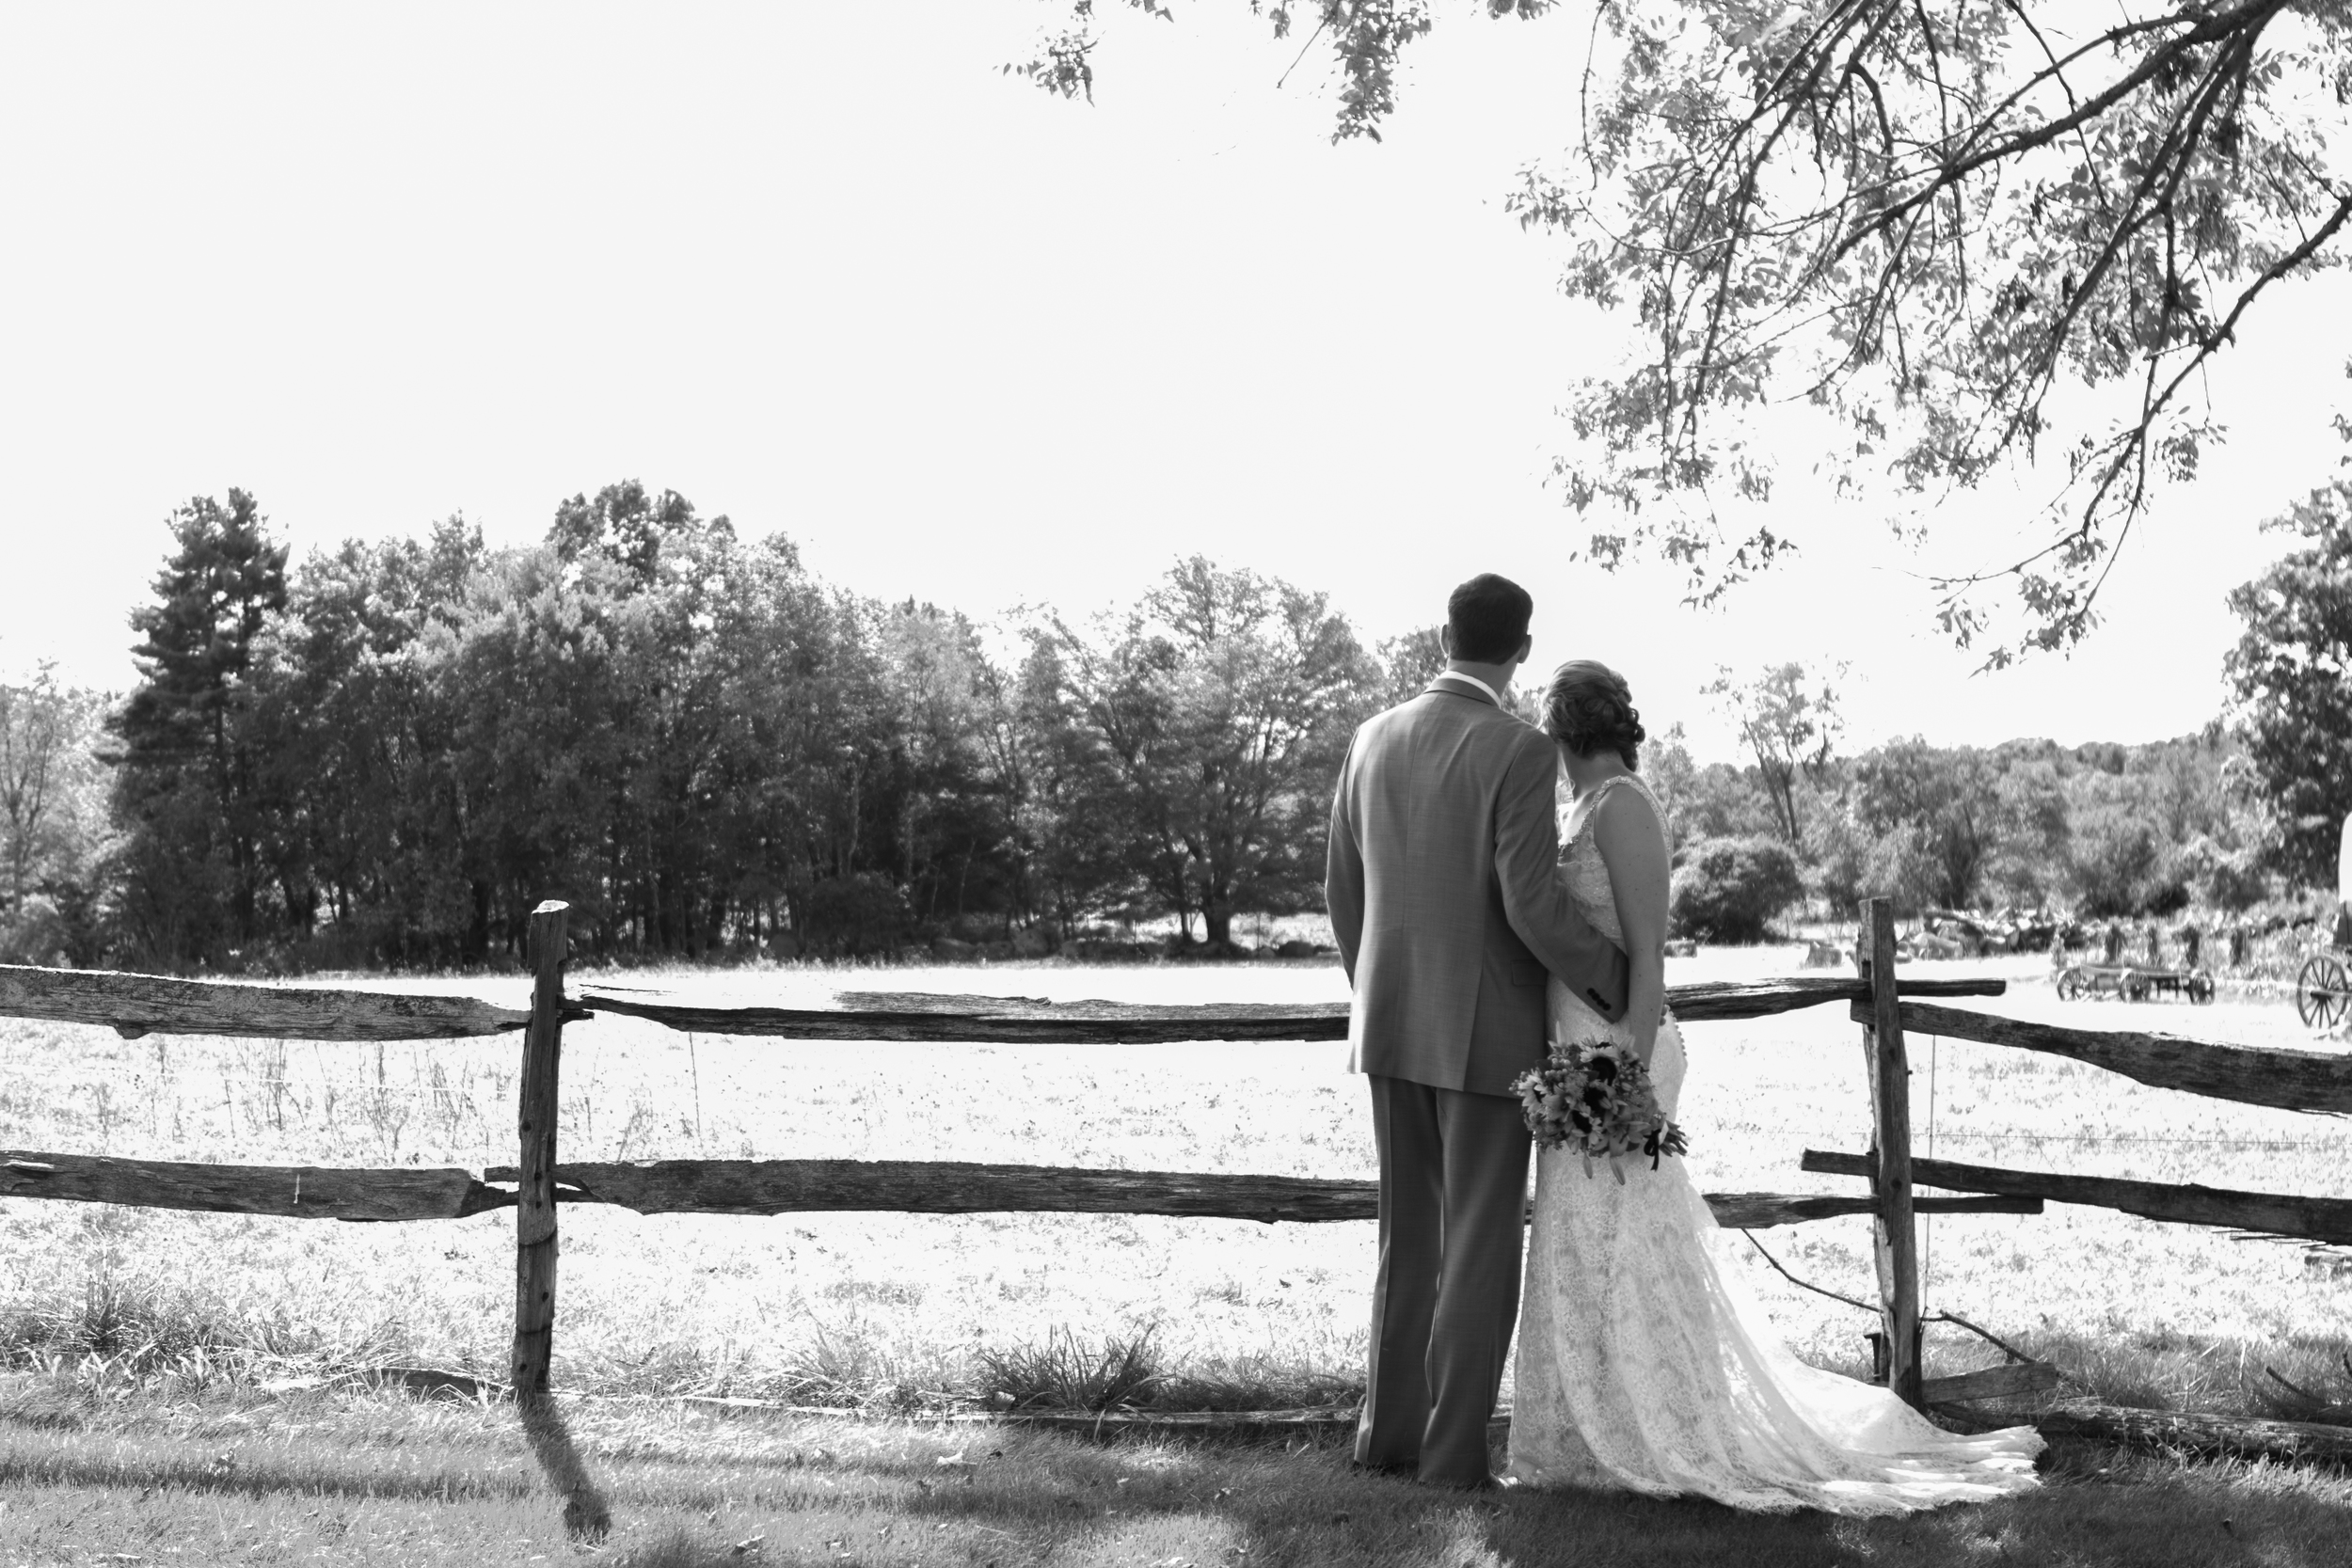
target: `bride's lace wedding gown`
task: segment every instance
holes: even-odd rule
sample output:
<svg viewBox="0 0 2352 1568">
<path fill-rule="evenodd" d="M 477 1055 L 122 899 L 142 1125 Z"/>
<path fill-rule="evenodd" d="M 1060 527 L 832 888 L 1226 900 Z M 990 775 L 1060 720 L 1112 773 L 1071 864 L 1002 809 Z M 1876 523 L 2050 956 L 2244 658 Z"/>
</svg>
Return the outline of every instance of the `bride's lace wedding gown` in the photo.
<svg viewBox="0 0 2352 1568">
<path fill-rule="evenodd" d="M 1597 1162 L 1589 1178 L 1576 1154 L 1540 1149 L 1518 1333 L 1508 1473 L 1519 1483 L 1706 1497 L 1741 1509 L 1781 1511 L 1810 1507 L 1847 1514 L 1892 1513 L 2029 1490 L 2042 1440 L 2029 1427 L 1963 1437 L 1939 1430 L 1883 1388 L 1805 1366 L 1788 1353 L 1718 1247 L 1719 1227 L 1682 1160 L 1625 1161 L 1622 1186 Z M 1613 940 L 1623 940 L 1609 876 L 1591 832 L 1595 792 L 1563 854 L 1562 869 L 1581 912 Z M 1607 1023 L 1554 979 L 1549 1011 L 1556 1040 L 1631 1039 L 1630 1028 Z M 1661 1026 L 1651 1067 L 1661 1105 L 1673 1116 L 1687 1069 L 1680 1031 L 1670 1013 Z M 1601 784 L 1623 785 L 1649 793 L 1635 775 Z"/>
</svg>

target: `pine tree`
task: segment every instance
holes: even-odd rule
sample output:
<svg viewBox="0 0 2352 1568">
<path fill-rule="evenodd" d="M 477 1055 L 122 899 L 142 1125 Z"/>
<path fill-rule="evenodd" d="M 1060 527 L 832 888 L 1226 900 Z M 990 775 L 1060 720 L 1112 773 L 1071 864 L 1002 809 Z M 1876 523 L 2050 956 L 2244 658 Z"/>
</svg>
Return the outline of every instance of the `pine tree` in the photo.
<svg viewBox="0 0 2352 1568">
<path fill-rule="evenodd" d="M 154 580 L 155 602 L 133 612 L 132 626 L 142 638 L 133 651 L 142 678 L 113 722 L 123 744 L 117 784 L 118 812 L 127 826 L 125 911 L 133 935 L 157 958 L 179 960 L 204 958 L 226 942 L 245 942 L 261 934 L 265 810 L 249 721 L 256 645 L 286 603 L 286 547 L 276 543 L 251 495 L 231 488 L 226 505 L 200 495 L 175 512 L 168 522 L 179 548 Z"/>
</svg>

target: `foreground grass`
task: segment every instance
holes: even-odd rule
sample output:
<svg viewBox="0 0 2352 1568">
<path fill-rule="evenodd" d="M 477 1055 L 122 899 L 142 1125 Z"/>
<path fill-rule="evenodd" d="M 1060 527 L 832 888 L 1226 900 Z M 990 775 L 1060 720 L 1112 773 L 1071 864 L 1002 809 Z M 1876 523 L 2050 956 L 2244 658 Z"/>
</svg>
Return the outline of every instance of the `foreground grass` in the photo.
<svg viewBox="0 0 2352 1568">
<path fill-rule="evenodd" d="M 572 1433 L 612 1509 L 613 1533 L 595 1547 L 570 1543 L 509 1408 L 380 1394 L 314 1392 L 270 1398 L 223 1386 L 202 1401 L 108 1394 L 69 1378 L 18 1374 L 0 1380 L 0 1564 L 220 1562 L 467 1565 L 588 1560 L 652 1568 L 749 1562 L 1008 1568 L 1029 1564 L 1440 1568 L 1636 1563 L 1660 1568 L 1736 1561 L 1745 1568 L 1842 1564 L 2066 1563 L 2073 1568 L 2259 1563 L 2275 1568 L 2341 1564 L 2352 1518 L 2352 1480 L 2262 1465 L 2191 1465 L 2078 1448 L 2055 1454 L 2043 1491 L 2024 1497 L 1889 1522 L 1740 1515 L 1714 1506 L 1555 1494 L 1472 1497 L 1352 1473 L 1338 1445 L 1111 1444 L 1001 1428 L 716 1414 L 657 1404 L 566 1403 Z"/>
</svg>

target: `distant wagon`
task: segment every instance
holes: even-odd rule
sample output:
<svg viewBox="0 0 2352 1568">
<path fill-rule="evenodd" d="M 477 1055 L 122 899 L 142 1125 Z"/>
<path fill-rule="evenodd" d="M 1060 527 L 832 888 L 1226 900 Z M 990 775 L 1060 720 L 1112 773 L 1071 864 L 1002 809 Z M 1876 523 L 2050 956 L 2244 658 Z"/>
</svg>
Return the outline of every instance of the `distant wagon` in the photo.
<svg viewBox="0 0 2352 1568">
<path fill-rule="evenodd" d="M 2057 978 L 2057 993 L 2061 1000 L 2084 999 L 2142 1001 L 2164 996 L 2184 997 L 2196 1004 L 2211 1003 L 2216 993 L 2216 984 L 2208 970 L 2143 964 L 2084 964 L 2066 967 Z"/>
</svg>

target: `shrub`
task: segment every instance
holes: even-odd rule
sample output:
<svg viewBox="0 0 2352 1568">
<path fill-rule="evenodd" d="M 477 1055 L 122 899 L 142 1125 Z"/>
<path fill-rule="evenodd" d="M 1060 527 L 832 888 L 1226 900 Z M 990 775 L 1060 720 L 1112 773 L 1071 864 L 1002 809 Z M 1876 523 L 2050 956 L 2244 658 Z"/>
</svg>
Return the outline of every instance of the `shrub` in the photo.
<svg viewBox="0 0 2352 1568">
<path fill-rule="evenodd" d="M 2268 890 L 2267 879 L 2261 867 L 2259 851 L 2247 847 L 2226 847 L 2201 834 L 2183 848 L 2177 859 L 2178 869 L 2187 879 L 2205 904 L 2227 912 L 2240 912 L 2264 899 Z"/>
<path fill-rule="evenodd" d="M 1701 840 L 1688 847 L 1671 882 L 1670 917 L 1674 934 L 1718 942 L 1753 942 L 1764 939 L 1768 921 L 1804 894 L 1795 857 L 1785 844 L 1771 838 L 1755 836 Z"/>
<path fill-rule="evenodd" d="M 1153 1328 L 1148 1325 L 1130 1339 L 1106 1335 L 1098 1348 L 1086 1344 L 1066 1329 L 1050 1329 L 1044 1344 L 1026 1343 L 1002 1348 L 982 1347 L 977 1353 L 986 1392 L 996 1402 L 1015 1408 L 1102 1412 L 1136 1404 L 1160 1377 L 1159 1359 L 1152 1341 Z"/>
<path fill-rule="evenodd" d="M 68 932 L 53 900 L 37 894 L 27 895 L 21 907 L 11 915 L 0 915 L 0 962 L 47 966 L 57 964 L 67 955 Z"/>
<path fill-rule="evenodd" d="M 812 882 L 795 900 L 796 924 L 801 941 L 819 950 L 854 956 L 897 950 L 905 937 L 911 921 L 902 894 L 886 878 L 873 873 L 858 873 Z"/>
</svg>

